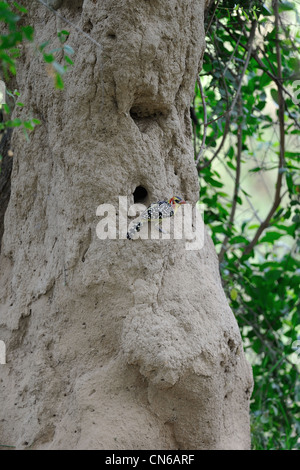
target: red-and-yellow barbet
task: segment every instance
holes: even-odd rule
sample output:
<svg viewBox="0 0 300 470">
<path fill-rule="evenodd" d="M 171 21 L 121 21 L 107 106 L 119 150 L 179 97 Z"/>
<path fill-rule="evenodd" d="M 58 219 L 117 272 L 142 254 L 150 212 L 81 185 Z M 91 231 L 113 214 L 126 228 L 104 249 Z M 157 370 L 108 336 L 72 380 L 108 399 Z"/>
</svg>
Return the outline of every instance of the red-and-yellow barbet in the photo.
<svg viewBox="0 0 300 470">
<path fill-rule="evenodd" d="M 127 235 L 127 239 L 132 240 L 135 234 L 140 231 L 145 222 L 158 222 L 165 218 L 173 217 L 180 206 L 181 205 L 186 203 L 183 199 L 177 196 L 174 196 L 168 200 L 160 201 L 153 203 L 141 214 L 140 221 L 136 224 L 128 231 Z"/>
</svg>

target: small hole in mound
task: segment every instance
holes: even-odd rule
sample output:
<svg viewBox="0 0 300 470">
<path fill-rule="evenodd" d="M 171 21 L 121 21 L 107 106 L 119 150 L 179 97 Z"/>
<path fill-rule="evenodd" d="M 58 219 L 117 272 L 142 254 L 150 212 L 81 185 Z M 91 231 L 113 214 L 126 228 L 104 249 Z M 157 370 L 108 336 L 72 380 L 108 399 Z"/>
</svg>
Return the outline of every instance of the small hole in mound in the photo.
<svg viewBox="0 0 300 470">
<path fill-rule="evenodd" d="M 133 120 L 136 121 L 139 117 L 137 113 L 132 111 L 132 108 L 130 111 L 130 115 Z"/>
<path fill-rule="evenodd" d="M 143 187 L 142 186 L 138 186 L 135 190 L 133 194 L 134 198 L 134 203 L 140 203 L 144 204 L 147 202 L 148 198 L 148 194 L 147 190 Z"/>
<path fill-rule="evenodd" d="M 91 19 L 88 19 L 83 26 L 83 31 L 87 33 L 90 33 L 92 31 L 93 27 L 93 25 L 91 21 L 89 20 Z"/>
</svg>

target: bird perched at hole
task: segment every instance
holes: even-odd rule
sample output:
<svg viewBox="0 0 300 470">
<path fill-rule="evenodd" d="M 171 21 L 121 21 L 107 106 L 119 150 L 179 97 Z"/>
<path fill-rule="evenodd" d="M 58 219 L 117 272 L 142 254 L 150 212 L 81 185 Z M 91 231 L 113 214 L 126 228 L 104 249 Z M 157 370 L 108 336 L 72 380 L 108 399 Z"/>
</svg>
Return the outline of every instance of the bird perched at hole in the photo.
<svg viewBox="0 0 300 470">
<path fill-rule="evenodd" d="M 140 231 L 145 222 L 158 222 L 163 219 L 173 217 L 180 206 L 186 202 L 181 198 L 177 196 L 174 196 L 168 200 L 160 201 L 151 204 L 141 215 L 140 221 L 129 230 L 127 234 L 127 239 L 132 240 L 136 232 Z"/>
</svg>

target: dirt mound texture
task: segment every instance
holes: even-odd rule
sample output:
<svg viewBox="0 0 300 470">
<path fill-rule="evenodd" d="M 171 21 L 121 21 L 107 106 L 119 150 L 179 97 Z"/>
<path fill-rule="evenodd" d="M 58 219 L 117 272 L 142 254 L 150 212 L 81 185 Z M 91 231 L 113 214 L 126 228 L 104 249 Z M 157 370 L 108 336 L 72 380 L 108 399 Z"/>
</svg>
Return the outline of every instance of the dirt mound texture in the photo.
<svg viewBox="0 0 300 470">
<path fill-rule="evenodd" d="M 57 2 L 57 15 L 37 2 L 28 2 L 29 15 L 38 45 L 50 39 L 50 48 L 61 47 L 56 34 L 63 29 L 71 31 L 67 42 L 75 51 L 73 68 L 65 77 L 64 91 L 54 91 L 52 74 L 33 45 L 23 46 L 18 71 L 17 86 L 26 105 L 40 121 L 27 143 L 21 131 L 14 131 L 11 145 L 14 151 L 10 200 L 5 215 L 0 264 L 0 338 L 7 345 L 7 365 L 0 365 L 0 443 L 18 448 L 45 449 L 246 449 L 250 447 L 249 402 L 253 376 L 244 355 L 238 326 L 222 289 L 215 249 L 207 232 L 202 250 L 187 250 L 184 240 L 154 240 L 98 239 L 96 208 L 107 202 L 118 208 L 119 196 L 127 196 L 132 205 L 135 187 L 141 186 L 147 190 L 147 201 L 154 202 L 177 194 L 193 205 L 198 200 L 199 188 L 191 141 L 190 104 L 205 45 L 203 24 L 204 0 L 114 0 L 92 1 L 65 0 Z M 62 20 L 63 15 L 84 34 Z M 63 53 L 57 51 L 57 61 L 63 61 Z M 14 114 L 23 117 L 23 109 Z"/>
</svg>

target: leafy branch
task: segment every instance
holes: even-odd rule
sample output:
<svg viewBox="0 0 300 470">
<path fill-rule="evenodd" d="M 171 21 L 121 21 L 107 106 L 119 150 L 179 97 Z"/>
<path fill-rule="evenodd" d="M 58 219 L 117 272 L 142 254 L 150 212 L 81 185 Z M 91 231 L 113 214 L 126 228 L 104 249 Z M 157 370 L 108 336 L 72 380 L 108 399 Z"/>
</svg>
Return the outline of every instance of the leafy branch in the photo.
<svg viewBox="0 0 300 470">
<path fill-rule="evenodd" d="M 276 36 L 275 40 L 276 44 L 277 70 L 278 70 L 275 82 L 277 84 L 279 109 L 278 111 L 280 135 L 279 142 L 279 160 L 275 194 L 274 200 L 271 208 L 267 216 L 258 229 L 255 235 L 249 244 L 245 246 L 243 256 L 247 256 L 251 252 L 258 241 L 261 235 L 269 225 L 272 218 L 279 206 L 282 199 L 281 192 L 283 176 L 285 168 L 285 130 L 284 117 L 285 105 L 283 95 L 283 90 L 281 85 L 282 79 L 282 73 L 281 54 L 279 34 L 279 17 L 278 0 L 274 0 L 275 28 L 276 32 Z"/>
<path fill-rule="evenodd" d="M 239 113 L 239 121 L 237 133 L 237 146 L 236 169 L 236 173 L 234 189 L 234 194 L 233 194 L 231 210 L 228 225 L 228 230 L 232 230 L 235 215 L 237 206 L 239 189 L 240 188 L 241 166 L 242 153 L 243 133 L 242 101 L 240 96 L 239 97 L 238 105 Z M 227 244 L 230 236 L 228 232 L 225 236 L 219 255 L 219 263 L 222 263 L 227 247 Z"/>
<path fill-rule="evenodd" d="M 199 166 L 199 154 L 196 160 L 197 164 L 197 170 L 201 171 L 210 165 L 217 156 L 223 147 L 228 133 L 230 128 L 231 117 L 236 105 L 237 101 L 239 97 L 243 81 L 250 59 L 257 26 L 257 21 L 255 20 L 252 24 L 250 34 L 247 45 L 248 52 L 245 60 L 243 69 L 241 73 L 239 82 L 233 99 L 230 107 L 226 114 L 225 126 L 222 139 L 217 149 L 211 158 L 203 164 Z"/>
<path fill-rule="evenodd" d="M 43 57 L 45 63 L 51 65 L 52 69 L 49 70 L 49 74 L 53 76 L 55 81 L 55 87 L 62 90 L 64 88 L 63 75 L 68 71 L 69 67 L 74 64 L 70 56 L 74 54 L 73 48 L 65 43 L 69 36 L 69 32 L 65 30 L 61 30 L 57 35 L 62 46 L 51 50 L 46 53 L 46 49 L 50 42 L 51 41 L 47 41 L 40 45 L 38 49 L 42 53 Z M 56 53 L 63 53 L 63 57 L 66 64 L 62 65 L 55 59 Z"/>
<path fill-rule="evenodd" d="M 299 74 L 300 62 L 297 57 L 300 41 L 300 34 L 292 25 L 297 22 L 290 16 L 299 17 L 296 2 L 274 0 L 272 6 L 259 0 L 250 0 L 247 6 L 234 5 L 228 0 L 212 3 L 206 17 L 207 46 L 194 100 L 194 135 L 195 163 L 199 171 L 201 202 L 205 205 L 204 220 L 210 231 L 218 253 L 223 284 L 238 322 L 253 369 L 255 384 L 251 406 L 253 447 L 261 449 L 294 449 L 298 447 L 297 437 L 300 414 L 297 380 L 299 369 L 299 357 L 295 353 L 295 345 L 300 338 L 299 317 L 299 280 L 295 273 L 300 272 L 300 263 L 297 257 L 300 249 L 300 216 L 299 151 L 300 141 L 299 106 L 293 95 L 292 84 Z M 256 28 L 253 41 L 249 41 L 255 22 Z"/>
</svg>

